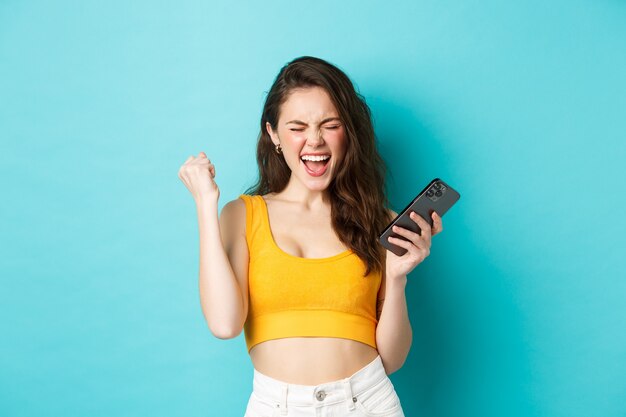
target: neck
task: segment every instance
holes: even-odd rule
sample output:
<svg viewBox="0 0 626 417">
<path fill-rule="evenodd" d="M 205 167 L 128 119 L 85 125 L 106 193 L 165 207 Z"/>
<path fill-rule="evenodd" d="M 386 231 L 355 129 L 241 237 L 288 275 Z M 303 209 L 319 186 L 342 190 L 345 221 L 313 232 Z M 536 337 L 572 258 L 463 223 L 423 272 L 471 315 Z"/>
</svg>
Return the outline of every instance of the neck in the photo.
<svg viewBox="0 0 626 417">
<path fill-rule="evenodd" d="M 282 198 L 302 205 L 303 210 L 314 210 L 316 211 L 320 209 L 330 207 L 330 201 L 328 189 L 317 190 L 313 190 L 307 187 L 299 181 L 292 175 L 285 189 L 279 193 Z"/>
</svg>

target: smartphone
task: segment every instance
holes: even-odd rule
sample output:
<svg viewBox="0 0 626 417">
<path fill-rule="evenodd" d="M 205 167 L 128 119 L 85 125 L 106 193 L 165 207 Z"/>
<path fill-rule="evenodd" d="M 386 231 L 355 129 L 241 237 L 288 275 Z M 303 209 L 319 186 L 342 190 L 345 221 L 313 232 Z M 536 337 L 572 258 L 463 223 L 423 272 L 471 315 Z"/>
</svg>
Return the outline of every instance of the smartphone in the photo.
<svg viewBox="0 0 626 417">
<path fill-rule="evenodd" d="M 411 211 L 414 211 L 421 216 L 433 227 L 432 212 L 435 211 L 441 218 L 460 197 L 459 193 L 439 178 L 435 178 L 408 204 L 384 230 L 379 237 L 380 243 L 387 249 L 400 257 L 408 251 L 387 241 L 389 236 L 399 238 L 408 241 L 408 239 L 392 231 L 394 224 L 417 233 L 421 233 L 421 229 L 415 221 L 410 218 Z"/>
</svg>

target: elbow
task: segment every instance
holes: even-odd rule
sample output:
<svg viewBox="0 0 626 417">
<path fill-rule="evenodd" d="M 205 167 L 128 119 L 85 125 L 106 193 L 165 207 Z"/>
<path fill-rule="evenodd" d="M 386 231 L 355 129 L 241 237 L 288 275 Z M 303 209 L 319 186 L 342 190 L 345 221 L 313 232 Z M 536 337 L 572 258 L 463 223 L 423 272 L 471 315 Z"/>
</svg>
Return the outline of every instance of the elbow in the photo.
<svg viewBox="0 0 626 417">
<path fill-rule="evenodd" d="M 242 328 L 228 327 L 209 327 L 211 332 L 215 337 L 223 340 L 232 339 L 237 337 L 242 333 Z"/>
<path fill-rule="evenodd" d="M 238 337 L 241 333 L 243 329 L 243 324 L 239 325 L 234 323 L 228 323 L 211 321 L 207 320 L 207 324 L 212 334 L 217 338 L 225 340 L 234 338 Z"/>
<path fill-rule="evenodd" d="M 383 364 L 383 366 L 387 375 L 391 375 L 401 369 L 404 365 L 408 357 L 408 352 L 405 354 L 386 354 L 384 351 L 383 354 L 379 353 Z"/>
<path fill-rule="evenodd" d="M 385 370 L 387 375 L 390 375 L 396 372 L 402 368 L 404 364 L 404 361 L 400 362 L 402 363 L 396 363 L 390 364 L 385 366 Z"/>
<path fill-rule="evenodd" d="M 237 320 L 233 321 L 231 318 L 225 317 L 219 317 L 209 316 L 205 314 L 205 320 L 208 327 L 211 332 L 216 338 L 225 340 L 235 338 L 239 336 L 243 330 L 245 321 Z"/>
</svg>

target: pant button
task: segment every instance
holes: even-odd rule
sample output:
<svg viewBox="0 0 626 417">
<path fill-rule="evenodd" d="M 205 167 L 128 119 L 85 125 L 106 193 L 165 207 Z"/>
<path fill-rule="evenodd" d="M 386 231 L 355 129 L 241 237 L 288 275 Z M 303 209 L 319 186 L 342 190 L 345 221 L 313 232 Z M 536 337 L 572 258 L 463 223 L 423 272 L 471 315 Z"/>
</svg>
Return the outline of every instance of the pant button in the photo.
<svg viewBox="0 0 626 417">
<path fill-rule="evenodd" d="M 316 395 L 317 400 L 322 401 L 326 397 L 326 393 L 323 391 L 318 391 Z"/>
</svg>

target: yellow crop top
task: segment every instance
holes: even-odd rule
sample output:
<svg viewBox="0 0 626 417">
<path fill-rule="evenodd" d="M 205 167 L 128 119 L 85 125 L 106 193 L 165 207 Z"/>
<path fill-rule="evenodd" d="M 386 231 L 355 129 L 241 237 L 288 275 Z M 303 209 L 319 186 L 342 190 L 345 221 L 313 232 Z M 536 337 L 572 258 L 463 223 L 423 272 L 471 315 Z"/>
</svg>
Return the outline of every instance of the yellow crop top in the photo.
<svg viewBox="0 0 626 417">
<path fill-rule="evenodd" d="M 248 353 L 255 344 L 272 339 L 292 337 L 335 337 L 356 340 L 376 348 L 376 302 L 381 283 L 382 274 L 372 272 L 364 278 L 366 264 L 350 249 L 328 258 L 303 258 L 286 253 L 277 246 L 272 235 L 265 200 L 259 195 L 242 194 L 238 197 L 244 200 L 246 207 L 246 239 L 249 251 L 249 308 L 244 330 Z"/>
</svg>

